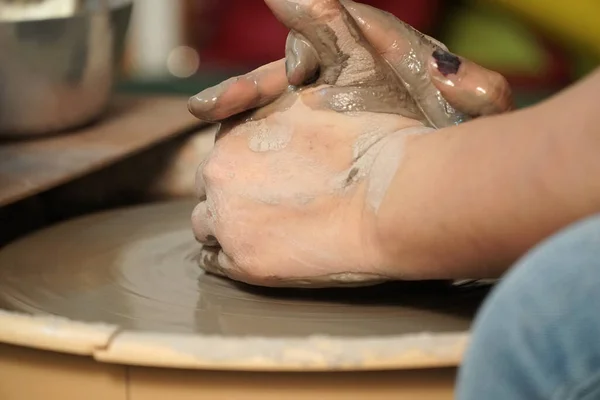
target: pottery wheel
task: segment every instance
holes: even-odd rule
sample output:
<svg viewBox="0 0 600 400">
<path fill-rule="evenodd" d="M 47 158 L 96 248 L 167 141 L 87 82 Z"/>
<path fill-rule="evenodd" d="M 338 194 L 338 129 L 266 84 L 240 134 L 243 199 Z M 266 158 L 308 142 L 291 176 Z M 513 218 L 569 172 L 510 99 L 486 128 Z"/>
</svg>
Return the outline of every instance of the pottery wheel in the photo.
<svg viewBox="0 0 600 400">
<path fill-rule="evenodd" d="M 311 289 L 300 290 L 256 288 L 207 274 L 199 268 L 194 258 L 200 248 L 191 234 L 190 217 L 193 203 L 183 201 L 149 205 L 101 213 L 73 220 L 39 232 L 8 246 L 0 252 L 0 304 L 3 308 L 36 315 L 56 315 L 78 321 L 107 323 L 128 331 L 204 335 L 215 337 L 257 337 L 277 339 L 328 336 L 355 339 L 378 337 L 397 337 L 414 334 L 439 334 L 468 331 L 473 315 L 481 300 L 482 294 L 436 282 L 423 284 L 415 283 L 386 284 L 369 288 Z"/>
</svg>

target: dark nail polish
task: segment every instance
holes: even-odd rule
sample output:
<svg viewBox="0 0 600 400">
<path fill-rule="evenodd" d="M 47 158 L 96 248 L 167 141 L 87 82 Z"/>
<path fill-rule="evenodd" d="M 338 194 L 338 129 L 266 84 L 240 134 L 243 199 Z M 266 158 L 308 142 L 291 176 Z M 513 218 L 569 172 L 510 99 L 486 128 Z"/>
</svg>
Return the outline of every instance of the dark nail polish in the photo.
<svg viewBox="0 0 600 400">
<path fill-rule="evenodd" d="M 436 61 L 437 67 L 442 75 L 447 76 L 451 74 L 456 74 L 460 68 L 461 62 L 459 58 L 455 55 L 440 49 L 438 49 L 433 52 L 432 56 Z"/>
</svg>

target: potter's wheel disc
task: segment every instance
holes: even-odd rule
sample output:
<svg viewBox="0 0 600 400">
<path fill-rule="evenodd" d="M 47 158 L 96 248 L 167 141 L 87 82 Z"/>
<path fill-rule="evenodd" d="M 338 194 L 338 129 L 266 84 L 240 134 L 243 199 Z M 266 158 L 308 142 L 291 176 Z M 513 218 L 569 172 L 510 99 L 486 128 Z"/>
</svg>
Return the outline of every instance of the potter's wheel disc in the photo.
<svg viewBox="0 0 600 400">
<path fill-rule="evenodd" d="M 387 340 L 425 337 L 429 340 L 455 338 L 464 338 L 481 298 L 478 294 L 436 283 L 426 284 L 395 284 L 356 289 L 317 290 L 261 289 L 236 283 L 203 273 L 193 259 L 199 248 L 192 235 L 189 221 L 193 204 L 188 202 L 171 202 L 107 212 L 78 219 L 41 231 L 11 245 L 0 251 L 0 304 L 3 308 L 38 315 L 56 315 L 79 321 L 110 323 L 130 335 L 151 333 L 170 337 L 209 338 L 229 344 L 252 337 L 272 344 L 313 340 L 315 336 L 329 338 L 337 343 L 361 343 L 368 347 L 370 342 L 377 338 Z"/>
</svg>

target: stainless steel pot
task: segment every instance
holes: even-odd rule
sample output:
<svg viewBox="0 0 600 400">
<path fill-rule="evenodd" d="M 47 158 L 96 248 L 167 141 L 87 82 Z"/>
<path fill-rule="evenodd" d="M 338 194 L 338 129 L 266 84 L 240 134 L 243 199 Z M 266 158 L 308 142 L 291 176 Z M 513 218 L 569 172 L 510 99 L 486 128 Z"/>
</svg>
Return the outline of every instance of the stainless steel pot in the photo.
<svg viewBox="0 0 600 400">
<path fill-rule="evenodd" d="M 125 38 L 133 5 L 133 0 L 0 0 L 0 137 L 20 137 L 59 132 L 89 123 L 100 117 L 110 101 L 118 63 L 123 52 Z"/>
</svg>

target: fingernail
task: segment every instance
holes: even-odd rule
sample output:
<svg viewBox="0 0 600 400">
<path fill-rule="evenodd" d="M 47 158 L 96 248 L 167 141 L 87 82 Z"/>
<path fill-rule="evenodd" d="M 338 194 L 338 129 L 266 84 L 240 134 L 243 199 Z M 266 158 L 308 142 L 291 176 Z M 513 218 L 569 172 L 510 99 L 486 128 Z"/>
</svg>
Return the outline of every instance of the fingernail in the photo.
<svg viewBox="0 0 600 400">
<path fill-rule="evenodd" d="M 461 65 L 460 59 L 455 55 L 441 49 L 437 49 L 432 53 L 432 57 L 435 59 L 436 67 L 441 74 L 446 77 L 449 75 L 457 73 Z"/>
</svg>

